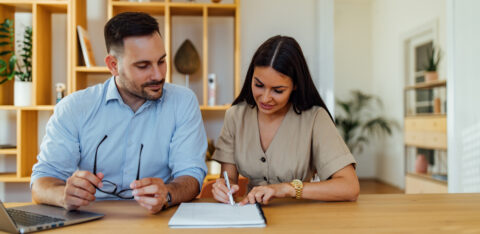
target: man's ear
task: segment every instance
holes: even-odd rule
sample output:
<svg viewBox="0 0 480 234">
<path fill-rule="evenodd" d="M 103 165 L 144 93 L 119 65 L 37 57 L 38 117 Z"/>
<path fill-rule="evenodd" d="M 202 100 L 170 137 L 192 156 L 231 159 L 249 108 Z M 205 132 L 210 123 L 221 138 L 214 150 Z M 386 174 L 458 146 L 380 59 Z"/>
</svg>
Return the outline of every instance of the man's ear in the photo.
<svg viewBox="0 0 480 234">
<path fill-rule="evenodd" d="M 118 64 L 118 59 L 114 56 L 110 54 L 109 54 L 105 57 L 105 61 L 106 65 L 110 71 L 113 76 L 117 76 L 119 75 Z"/>
</svg>

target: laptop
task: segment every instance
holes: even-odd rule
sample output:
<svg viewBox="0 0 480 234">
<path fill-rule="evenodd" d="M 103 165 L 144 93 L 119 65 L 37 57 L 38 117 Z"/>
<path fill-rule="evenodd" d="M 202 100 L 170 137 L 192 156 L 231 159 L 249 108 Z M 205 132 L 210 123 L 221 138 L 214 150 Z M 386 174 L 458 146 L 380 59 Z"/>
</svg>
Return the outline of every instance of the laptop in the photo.
<svg viewBox="0 0 480 234">
<path fill-rule="evenodd" d="M 96 213 L 76 210 L 72 211 L 68 211 L 63 208 L 46 205 L 32 205 L 10 208 L 6 209 L 0 200 L 0 230 L 13 233 L 24 233 L 43 230 L 60 227 L 102 218 L 105 215 Z"/>
</svg>

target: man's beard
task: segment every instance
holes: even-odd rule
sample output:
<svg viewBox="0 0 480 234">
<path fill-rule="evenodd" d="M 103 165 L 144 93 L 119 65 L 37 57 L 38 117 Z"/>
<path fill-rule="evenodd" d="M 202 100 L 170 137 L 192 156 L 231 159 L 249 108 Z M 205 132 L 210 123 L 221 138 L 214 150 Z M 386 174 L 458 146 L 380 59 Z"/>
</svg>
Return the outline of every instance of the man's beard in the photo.
<svg viewBox="0 0 480 234">
<path fill-rule="evenodd" d="M 129 94 L 138 98 L 154 101 L 157 100 L 162 97 L 163 93 L 163 85 L 165 80 L 164 79 L 160 81 L 152 81 L 142 84 L 140 90 L 138 91 L 133 83 L 126 79 L 126 75 L 122 72 L 121 72 L 119 77 L 118 77 L 121 83 L 122 83 L 126 90 Z M 146 90 L 146 88 L 151 85 L 162 85 L 160 90 L 157 92 L 160 92 L 160 95 L 150 95 Z"/>
</svg>

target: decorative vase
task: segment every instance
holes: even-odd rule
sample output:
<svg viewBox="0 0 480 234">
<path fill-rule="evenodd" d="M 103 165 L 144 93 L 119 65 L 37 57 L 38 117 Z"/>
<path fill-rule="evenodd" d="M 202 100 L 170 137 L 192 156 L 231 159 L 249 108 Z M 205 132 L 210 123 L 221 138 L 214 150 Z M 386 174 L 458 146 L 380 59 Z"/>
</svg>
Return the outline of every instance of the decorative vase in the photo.
<svg viewBox="0 0 480 234">
<path fill-rule="evenodd" d="M 420 154 L 418 155 L 417 156 L 415 162 L 415 169 L 416 173 L 420 173 L 424 174 L 427 173 L 428 167 L 428 162 L 425 156 L 426 155 Z"/>
<path fill-rule="evenodd" d="M 426 71 L 424 75 L 425 79 L 425 82 L 428 82 L 438 80 L 438 73 L 435 71 L 427 71 L 427 73 Z"/>
<path fill-rule="evenodd" d="M 16 80 L 14 83 L 14 105 L 17 106 L 31 106 L 32 104 L 32 82 L 25 82 Z"/>
</svg>

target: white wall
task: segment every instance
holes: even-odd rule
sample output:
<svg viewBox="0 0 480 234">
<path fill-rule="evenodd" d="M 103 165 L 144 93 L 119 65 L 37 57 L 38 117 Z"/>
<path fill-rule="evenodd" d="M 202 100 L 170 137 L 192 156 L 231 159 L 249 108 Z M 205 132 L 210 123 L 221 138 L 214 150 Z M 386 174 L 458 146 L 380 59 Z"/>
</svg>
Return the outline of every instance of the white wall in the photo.
<svg viewBox="0 0 480 234">
<path fill-rule="evenodd" d="M 270 37 L 278 34 L 291 36 L 297 39 L 303 50 L 310 68 L 313 77 L 316 84 L 321 84 L 320 91 L 333 97 L 333 63 L 328 64 L 321 61 L 333 60 L 333 39 L 333 18 L 328 16 L 333 16 L 333 0 L 302 0 L 300 5 L 297 0 L 241 0 L 241 71 L 242 83 L 252 55 L 261 43 Z M 107 20 L 106 11 L 106 1 L 88 0 L 87 5 L 88 32 L 91 40 L 95 58 L 98 65 L 104 65 L 103 59 L 106 53 L 103 36 L 103 26 Z M 219 42 L 208 51 L 215 57 L 208 68 L 217 73 L 217 78 L 228 77 L 228 66 L 222 66 L 224 50 L 220 48 L 234 47 L 228 43 L 220 45 L 222 34 L 233 30 L 233 22 L 221 19 L 215 19 L 208 25 L 212 30 L 209 37 Z M 31 200 L 28 184 L 6 184 L 0 183 L 0 199 L 10 202 Z M 205 124 L 209 126 L 206 130 L 208 136 L 214 138 L 218 137 L 223 121 L 223 112 L 213 112 L 208 114 Z M 10 113 L 0 113 L 0 134 L 6 134 L 1 140 L 15 135 L 15 122 Z M 196 38 L 200 37 L 198 32 L 180 28 L 174 28 L 174 38 L 192 38 L 194 43 L 201 56 L 201 45 Z M 62 67 L 66 66 L 64 61 L 56 61 L 52 62 L 58 65 L 53 73 L 53 80 L 62 79 Z M 64 43 L 67 39 L 61 37 L 66 34 L 61 28 L 54 37 L 53 44 Z M 5 165 L 14 170 L 14 160 L 8 159 L 9 163 L 4 164 L 1 160 L 0 169 Z M 184 23 L 186 27 L 190 27 L 188 17 L 180 17 L 177 22 Z M 183 83 L 182 77 L 174 70 L 174 82 Z M 233 99 L 232 95 L 224 92 L 221 97 L 222 102 L 229 99 Z M 54 22 L 64 25 L 66 20 L 59 16 Z M 92 76 L 88 79 L 101 82 L 105 75 L 98 78 Z M 327 98 L 326 102 L 333 104 L 333 98 Z M 173 53 L 179 45 L 174 43 Z M 51 49 L 57 59 L 56 53 L 62 53 Z M 39 129 L 43 127 L 45 123 L 40 123 Z M 318 68 L 322 66 L 322 72 Z M 4 133 L 3 129 L 9 129 Z M 9 188 L 3 189 L 3 185 Z"/>
<path fill-rule="evenodd" d="M 402 53 L 403 49 L 402 41 L 405 34 L 434 20 L 438 21 L 438 37 L 441 48 L 445 51 L 446 39 L 446 0 L 374 0 L 372 11 L 372 36 L 373 92 L 381 97 L 385 105 L 387 116 L 395 119 L 403 126 L 403 88 L 405 83 Z M 393 136 L 395 137 L 386 138 L 382 145 L 383 147 L 377 158 L 377 177 L 382 180 L 390 184 L 403 188 L 404 186 L 404 157 L 403 136 L 400 132 Z M 439 76 L 445 78 L 445 59 L 440 65 Z"/>
<path fill-rule="evenodd" d="M 480 62 L 480 27 L 478 26 L 480 22 L 480 15 L 477 13 L 480 8 L 480 1 L 474 0 L 469 0 L 457 1 L 449 0 L 448 3 L 448 77 L 447 81 L 448 95 L 448 104 L 447 108 L 448 120 L 448 156 L 449 192 L 480 192 L 480 111 L 478 108 L 480 80 L 478 69 L 478 65 Z"/>
<path fill-rule="evenodd" d="M 334 18 L 335 26 L 335 86 L 334 90 L 336 99 L 345 100 L 350 99 L 350 90 L 359 90 L 363 92 L 371 94 L 373 86 L 372 65 L 372 0 L 335 0 L 335 14 Z M 376 156 L 375 151 L 378 147 L 378 142 L 371 141 L 371 144 L 365 148 L 363 152 L 355 155 L 357 162 L 357 173 L 360 178 L 376 178 Z"/>
</svg>

